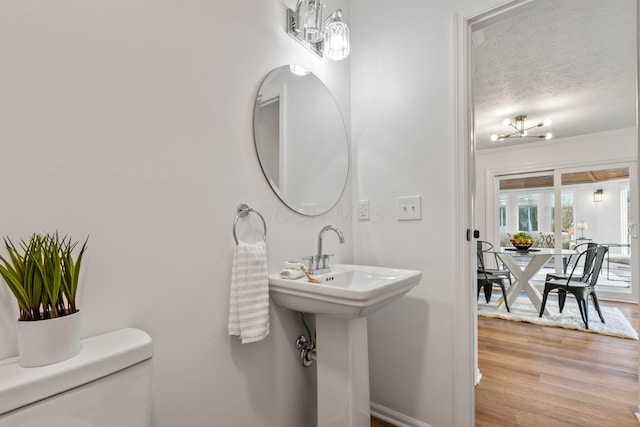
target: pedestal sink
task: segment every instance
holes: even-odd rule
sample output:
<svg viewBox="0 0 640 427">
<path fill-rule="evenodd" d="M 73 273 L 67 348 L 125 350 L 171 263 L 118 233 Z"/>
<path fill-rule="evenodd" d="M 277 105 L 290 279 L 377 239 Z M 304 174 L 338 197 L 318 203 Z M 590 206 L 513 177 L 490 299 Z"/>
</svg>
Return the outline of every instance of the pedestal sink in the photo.
<svg viewBox="0 0 640 427">
<path fill-rule="evenodd" d="M 282 279 L 279 274 L 269 275 L 270 296 L 276 305 L 288 309 L 316 315 L 318 406 L 318 427 L 368 427 L 370 422 L 369 371 L 368 365 L 367 316 L 399 298 L 419 283 L 422 273 L 418 271 L 357 265 L 332 265 L 330 273 L 314 276 L 322 283 L 316 284 L 308 282 L 306 278 L 296 280 Z"/>
</svg>

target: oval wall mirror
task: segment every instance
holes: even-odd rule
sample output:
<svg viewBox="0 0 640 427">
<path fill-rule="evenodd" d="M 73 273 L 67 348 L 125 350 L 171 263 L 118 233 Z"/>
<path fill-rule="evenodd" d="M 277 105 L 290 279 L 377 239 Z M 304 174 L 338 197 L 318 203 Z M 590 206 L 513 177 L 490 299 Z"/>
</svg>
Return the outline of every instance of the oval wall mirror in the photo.
<svg viewBox="0 0 640 427">
<path fill-rule="evenodd" d="M 274 192 L 289 208 L 301 214 L 310 216 L 324 214 L 335 205 L 341 196 L 346 184 L 349 168 L 349 147 L 346 129 L 340 110 L 330 91 L 317 76 L 297 66 L 286 65 L 275 69 L 269 73 L 263 82 L 256 98 L 254 113 L 254 136 L 257 154 L 264 174 Z"/>
</svg>

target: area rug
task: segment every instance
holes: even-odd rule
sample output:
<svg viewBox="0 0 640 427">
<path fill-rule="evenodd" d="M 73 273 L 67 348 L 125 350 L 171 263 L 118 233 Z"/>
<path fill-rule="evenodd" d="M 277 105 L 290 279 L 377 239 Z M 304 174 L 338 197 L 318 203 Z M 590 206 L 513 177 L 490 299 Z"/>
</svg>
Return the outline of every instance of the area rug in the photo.
<svg viewBox="0 0 640 427">
<path fill-rule="evenodd" d="M 539 317 L 536 309 L 526 296 L 520 296 L 511 307 L 511 313 L 507 312 L 503 305 L 500 309 L 495 307 L 499 299 L 494 298 L 487 304 L 482 296 L 478 301 L 478 312 L 479 316 L 531 323 L 546 326 L 558 327 L 638 340 L 638 333 L 618 308 L 601 306 L 601 310 L 606 323 L 602 323 L 592 303 L 589 304 L 589 330 L 586 329 L 580 315 L 577 303 L 568 296 L 563 313 L 559 313 L 557 300 L 548 300 L 546 307 L 549 313 Z"/>
</svg>

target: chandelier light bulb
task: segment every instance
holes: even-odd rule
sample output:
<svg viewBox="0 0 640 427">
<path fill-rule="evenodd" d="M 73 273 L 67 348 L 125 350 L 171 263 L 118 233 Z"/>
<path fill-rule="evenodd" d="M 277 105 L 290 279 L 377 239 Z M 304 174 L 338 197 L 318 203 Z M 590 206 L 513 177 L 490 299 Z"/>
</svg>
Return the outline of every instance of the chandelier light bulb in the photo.
<svg viewBox="0 0 640 427">
<path fill-rule="evenodd" d="M 525 138 L 548 139 L 552 139 L 552 133 L 540 134 L 529 134 L 529 130 L 535 129 L 544 126 L 548 126 L 552 123 L 550 119 L 546 119 L 542 121 L 536 121 L 535 124 L 527 125 L 527 114 L 520 114 L 515 116 L 513 120 L 507 118 L 502 121 L 503 125 L 512 128 L 508 133 L 495 135 L 491 135 L 491 141 L 499 140 L 500 141 L 511 138 Z"/>
</svg>

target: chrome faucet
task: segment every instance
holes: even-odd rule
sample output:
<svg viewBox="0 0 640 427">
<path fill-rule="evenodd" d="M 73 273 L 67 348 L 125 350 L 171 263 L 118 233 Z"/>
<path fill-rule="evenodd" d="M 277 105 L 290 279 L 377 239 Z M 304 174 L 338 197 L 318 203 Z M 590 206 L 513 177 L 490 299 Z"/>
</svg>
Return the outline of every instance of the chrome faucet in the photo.
<svg viewBox="0 0 640 427">
<path fill-rule="evenodd" d="M 310 273 L 325 273 L 330 271 L 329 262 L 328 262 L 330 254 L 323 254 L 323 238 L 325 233 L 330 230 L 335 232 L 338 236 L 340 243 L 344 244 L 345 241 L 344 236 L 341 230 L 335 226 L 331 225 L 327 225 L 322 228 L 318 236 L 317 250 L 317 254 L 305 259 L 309 259 L 309 267 Z"/>
</svg>

